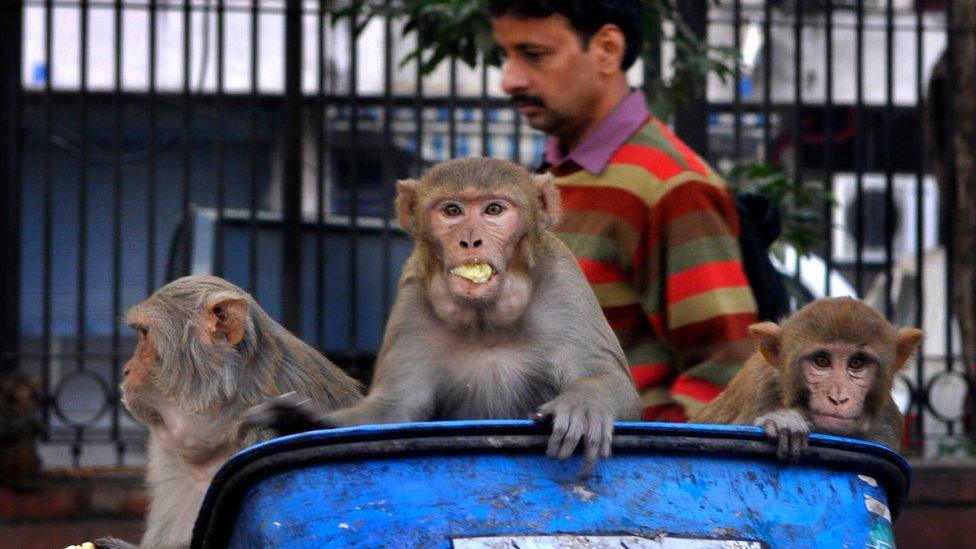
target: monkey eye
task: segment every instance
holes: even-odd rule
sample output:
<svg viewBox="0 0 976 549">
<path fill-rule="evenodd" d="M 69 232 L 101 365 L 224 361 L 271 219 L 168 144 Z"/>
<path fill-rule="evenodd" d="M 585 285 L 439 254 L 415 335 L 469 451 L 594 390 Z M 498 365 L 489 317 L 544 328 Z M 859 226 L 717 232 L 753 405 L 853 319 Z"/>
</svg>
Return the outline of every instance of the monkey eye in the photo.
<svg viewBox="0 0 976 549">
<path fill-rule="evenodd" d="M 505 207 L 501 204 L 496 202 L 492 202 L 484 209 L 485 213 L 489 215 L 499 215 L 505 211 Z"/>
<path fill-rule="evenodd" d="M 134 325 L 133 327 L 137 333 L 138 339 L 140 341 L 144 341 L 148 335 L 148 328 L 143 325 Z"/>
<path fill-rule="evenodd" d="M 819 368 L 829 368 L 831 365 L 830 357 L 825 353 L 821 352 L 814 355 L 812 362 Z"/>
<path fill-rule="evenodd" d="M 449 217 L 455 217 L 461 215 L 462 211 L 460 207 L 456 204 L 447 204 L 442 208 L 442 212 Z"/>
<path fill-rule="evenodd" d="M 854 372 L 858 372 L 862 371 L 867 367 L 868 363 L 867 359 L 864 357 L 855 355 L 851 358 L 848 364 L 848 368 Z"/>
</svg>

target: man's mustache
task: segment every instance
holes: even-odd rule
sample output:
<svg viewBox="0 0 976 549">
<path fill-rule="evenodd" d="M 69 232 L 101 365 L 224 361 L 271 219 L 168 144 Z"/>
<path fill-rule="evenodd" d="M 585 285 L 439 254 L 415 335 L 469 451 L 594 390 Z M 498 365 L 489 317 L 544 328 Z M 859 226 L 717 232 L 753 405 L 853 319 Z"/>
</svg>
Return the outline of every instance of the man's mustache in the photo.
<svg viewBox="0 0 976 549">
<path fill-rule="evenodd" d="M 520 106 L 525 105 L 530 106 L 545 107 L 545 104 L 541 97 L 525 94 L 516 94 L 510 97 L 510 101 L 515 104 Z"/>
</svg>

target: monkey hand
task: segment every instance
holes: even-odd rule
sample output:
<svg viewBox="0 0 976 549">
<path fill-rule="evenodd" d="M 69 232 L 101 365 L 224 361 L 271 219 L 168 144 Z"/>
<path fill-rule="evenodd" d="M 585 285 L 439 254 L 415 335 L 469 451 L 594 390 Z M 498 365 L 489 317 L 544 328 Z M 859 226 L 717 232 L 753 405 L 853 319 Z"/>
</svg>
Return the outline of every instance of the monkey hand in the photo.
<svg viewBox="0 0 976 549">
<path fill-rule="evenodd" d="M 610 454 L 615 415 L 612 408 L 598 399 L 589 399 L 582 395 L 565 393 L 541 406 L 530 418 L 538 422 L 551 418 L 553 430 L 548 443 L 547 455 L 562 460 L 567 459 L 573 452 L 582 440 L 584 444 L 584 465 L 582 476 L 590 476 L 598 457 L 607 458 Z"/>
<path fill-rule="evenodd" d="M 331 427 L 324 414 L 318 410 L 311 404 L 310 399 L 292 393 L 272 398 L 247 410 L 245 420 L 248 425 L 260 429 L 267 429 L 275 432 L 280 436 Z"/>
<path fill-rule="evenodd" d="M 796 462 L 807 449 L 810 431 L 810 425 L 806 418 L 798 411 L 791 409 L 780 409 L 768 413 L 756 418 L 754 424 L 763 427 L 768 440 L 777 445 L 777 456 L 781 461 Z"/>
</svg>

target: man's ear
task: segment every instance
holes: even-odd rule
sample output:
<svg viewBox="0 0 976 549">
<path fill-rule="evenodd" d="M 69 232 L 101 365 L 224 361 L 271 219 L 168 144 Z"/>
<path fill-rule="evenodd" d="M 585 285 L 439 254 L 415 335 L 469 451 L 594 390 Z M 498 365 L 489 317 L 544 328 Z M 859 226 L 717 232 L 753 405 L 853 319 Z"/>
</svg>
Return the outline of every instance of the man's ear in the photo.
<svg viewBox="0 0 976 549">
<path fill-rule="evenodd" d="M 611 74 L 621 70 L 621 63 L 625 53 L 626 45 L 626 38 L 624 33 L 616 24 L 605 24 L 593 34 L 589 41 L 587 49 L 592 52 L 599 71 L 604 74 Z"/>
<path fill-rule="evenodd" d="M 399 222 L 402 228 L 408 233 L 413 234 L 415 215 L 417 200 L 419 181 L 411 179 L 406 179 L 397 181 L 397 195 L 395 204 Z"/>
<path fill-rule="evenodd" d="M 232 295 L 221 293 L 211 297 L 206 303 L 204 313 L 204 329 L 209 340 L 215 342 L 224 340 L 232 345 L 236 345 L 244 338 L 247 322 L 248 306 L 246 298 L 236 294 Z"/>
<path fill-rule="evenodd" d="M 540 214 L 541 224 L 544 229 L 550 229 L 558 225 L 562 217 L 562 213 L 561 198 L 552 175 L 548 174 L 534 175 L 533 180 L 536 187 L 540 202 Z"/>
<path fill-rule="evenodd" d="M 924 337 L 924 333 L 921 329 L 915 328 L 900 328 L 897 333 L 897 355 L 893 371 L 896 372 L 900 370 L 915 351 L 918 345 Z"/>
<path fill-rule="evenodd" d="M 770 322 L 762 322 L 749 326 L 749 330 L 756 343 L 756 347 L 769 364 L 778 368 L 781 366 L 782 351 L 781 340 L 781 328 L 776 323 Z"/>
</svg>

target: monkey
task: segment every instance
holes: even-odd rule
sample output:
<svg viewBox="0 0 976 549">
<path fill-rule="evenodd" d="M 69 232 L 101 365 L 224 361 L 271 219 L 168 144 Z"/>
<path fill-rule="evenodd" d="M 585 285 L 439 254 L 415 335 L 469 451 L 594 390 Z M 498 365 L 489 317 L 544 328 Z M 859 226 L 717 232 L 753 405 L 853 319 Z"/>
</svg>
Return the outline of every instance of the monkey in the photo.
<svg viewBox="0 0 976 549">
<path fill-rule="evenodd" d="M 763 322 L 749 326 L 757 349 L 723 392 L 690 420 L 697 423 L 748 424 L 762 426 L 767 438 L 777 446 L 777 457 L 783 461 L 797 461 L 806 450 L 810 431 L 864 439 L 898 449 L 904 419 L 890 394 L 896 374 L 911 356 L 923 336 L 922 330 L 910 327 L 896 328 L 874 309 L 860 301 L 846 297 L 815 300 L 779 323 Z"/>
<path fill-rule="evenodd" d="M 37 405 L 35 381 L 20 371 L 13 371 L 0 378 L 0 484 L 15 491 L 28 491 L 37 487 L 41 463 L 36 444 L 37 436 L 43 431 L 43 427 L 35 412 Z"/>
<path fill-rule="evenodd" d="M 535 176 L 512 162 L 487 158 L 466 158 L 447 161 L 432 168 L 421 180 L 398 181 L 396 207 L 399 223 L 415 240 L 414 251 L 405 263 L 366 397 L 354 406 L 326 413 L 296 404 L 293 399 L 276 399 L 255 410 L 254 421 L 287 432 L 287 424 L 308 429 L 382 423 L 439 420 L 525 418 L 553 422 L 546 454 L 566 460 L 582 441 L 584 457 L 583 476 L 590 474 L 598 457 L 609 457 L 614 420 L 638 420 L 641 406 L 623 352 L 573 254 L 549 229 L 560 220 L 560 198 L 551 176 Z"/>
<path fill-rule="evenodd" d="M 188 547 L 195 519 L 214 472 L 235 452 L 274 435 L 244 421 L 245 411 L 270 397 L 290 392 L 312 400 L 319 409 L 329 410 L 351 405 L 361 398 L 361 386 L 314 349 L 277 324 L 248 293 L 225 280 L 211 276 L 187 276 L 166 285 L 126 312 L 126 321 L 137 333 L 138 341 L 132 358 L 123 366 L 122 401 L 131 414 L 149 428 L 147 479 L 151 501 L 141 548 Z M 118 539 L 104 538 L 96 542 L 99 547 L 132 547 Z"/>
</svg>

